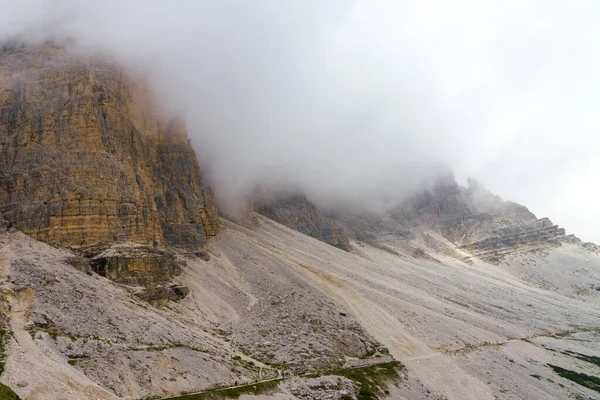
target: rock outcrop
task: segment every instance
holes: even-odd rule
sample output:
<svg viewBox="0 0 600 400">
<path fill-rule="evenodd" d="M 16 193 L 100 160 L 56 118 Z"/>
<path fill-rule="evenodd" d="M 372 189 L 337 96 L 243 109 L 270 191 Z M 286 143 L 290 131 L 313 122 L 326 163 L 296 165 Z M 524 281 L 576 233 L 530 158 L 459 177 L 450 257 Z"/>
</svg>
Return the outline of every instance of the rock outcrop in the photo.
<svg viewBox="0 0 600 400">
<path fill-rule="evenodd" d="M 559 246 L 564 242 L 579 244 L 581 241 L 573 235 L 566 235 L 565 230 L 552 223 L 548 218 L 543 218 L 533 222 L 521 224 L 513 227 L 500 229 L 491 232 L 486 239 L 461 246 L 459 248 L 487 262 L 496 263 L 502 260 L 503 256 L 518 251 L 532 251 L 546 248 L 550 246 Z"/>
<path fill-rule="evenodd" d="M 524 206 L 504 200 L 490 192 L 473 179 L 469 179 L 467 188 L 459 186 L 451 176 L 437 183 L 430 191 L 420 197 L 421 202 L 416 202 L 417 218 L 421 221 L 428 219 L 432 226 L 438 229 L 449 240 L 457 245 L 459 249 L 487 262 L 499 263 L 505 255 L 520 251 L 533 251 L 559 245 L 564 242 L 581 243 L 581 241 L 572 235 L 567 236 L 565 230 L 555 225 L 547 218 L 539 219 Z"/>
<path fill-rule="evenodd" d="M 124 244 L 126 245 L 115 245 L 91 259 L 91 266 L 93 271 L 116 282 L 132 286 L 147 286 L 151 284 L 164 282 L 169 280 L 173 276 L 178 276 L 181 272 L 181 267 L 172 253 L 159 251 L 155 249 L 145 246 L 135 246 Z"/>
<path fill-rule="evenodd" d="M 499 263 L 504 256 L 516 252 L 531 251 L 558 246 L 564 242 L 578 244 L 591 251 L 596 248 L 591 244 L 585 244 L 573 235 L 566 235 L 565 230 L 555 225 L 547 218 L 539 219 L 524 206 L 503 199 L 493 194 L 473 179 L 468 179 L 468 188 L 458 185 L 451 171 L 445 171 L 428 187 L 385 213 L 340 213 L 333 216 L 353 239 L 376 244 L 383 238 L 392 238 L 413 242 L 423 236 L 422 244 L 434 252 L 443 253 L 470 262 L 473 257 L 492 263 Z M 435 232 L 464 253 L 472 255 L 465 257 L 429 235 L 419 235 L 419 232 Z"/>
<path fill-rule="evenodd" d="M 489 192 L 473 179 L 468 180 L 469 186 L 466 188 L 459 185 L 450 171 L 440 176 L 431 187 L 412 197 L 407 201 L 389 213 L 391 218 L 410 229 L 417 227 L 425 227 L 439 231 L 452 242 L 458 245 L 466 244 L 485 239 L 493 232 L 503 228 L 509 228 L 536 221 L 537 217 L 525 207 L 512 202 L 505 201 Z"/>
<path fill-rule="evenodd" d="M 280 197 L 268 203 L 256 207 L 257 212 L 271 219 L 297 231 L 344 250 L 350 250 L 350 243 L 348 237 L 340 225 L 328 217 L 303 195 L 297 194 L 295 195 Z"/>
<path fill-rule="evenodd" d="M 178 119 L 162 115 L 147 84 L 126 74 L 116 66 L 105 61 L 76 58 L 59 45 L 47 44 L 40 47 L 8 44 L 0 48 L 0 213 L 8 225 L 44 242 L 79 250 L 87 256 L 95 256 L 115 243 L 127 242 L 151 248 L 156 257 L 146 257 L 140 260 L 148 274 L 152 274 L 149 261 L 163 259 L 165 247 L 181 247 L 193 251 L 203 247 L 208 237 L 216 234 L 219 224 L 216 202 L 211 189 L 203 184 L 196 156 L 188 141 L 185 125 Z M 110 265 L 118 265 L 119 279 L 138 278 L 139 266 L 124 257 L 121 261 L 111 260 Z M 161 274 L 173 275 L 172 271 L 157 268 Z"/>
</svg>

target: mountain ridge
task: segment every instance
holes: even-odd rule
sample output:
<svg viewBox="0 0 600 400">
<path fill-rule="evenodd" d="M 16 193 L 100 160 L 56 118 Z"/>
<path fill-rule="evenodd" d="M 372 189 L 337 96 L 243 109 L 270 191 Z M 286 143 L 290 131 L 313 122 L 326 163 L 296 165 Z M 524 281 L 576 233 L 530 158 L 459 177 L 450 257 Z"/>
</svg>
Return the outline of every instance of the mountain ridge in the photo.
<svg viewBox="0 0 600 400">
<path fill-rule="evenodd" d="M 506 255 L 514 251 L 535 251 L 564 243 L 576 244 L 592 251 L 598 251 L 599 247 L 591 243 L 584 243 L 573 234 L 567 235 L 564 229 L 557 226 L 547 217 L 539 219 L 524 206 L 513 202 L 503 200 L 500 196 L 492 194 L 473 178 L 469 178 L 467 187 L 459 186 L 451 172 L 439 175 L 433 184 L 383 212 L 328 210 L 319 208 L 303 195 L 282 196 L 257 210 L 264 215 L 291 228 L 338 247 L 336 241 L 323 235 L 323 221 L 339 229 L 338 237 L 346 237 L 345 243 L 350 239 L 372 243 L 388 238 L 401 239 L 408 243 L 415 240 L 424 231 L 429 237 L 429 241 L 423 240 L 424 248 L 435 253 L 440 247 L 440 240 L 434 240 L 430 233 L 440 235 L 455 249 L 470 255 L 456 255 L 467 262 L 473 257 L 496 264 Z M 305 215 L 308 207 L 314 217 L 307 219 Z M 349 250 L 348 244 L 343 249 Z"/>
<path fill-rule="evenodd" d="M 204 181 L 182 120 L 163 116 L 147 84 L 130 76 L 106 60 L 79 59 L 53 43 L 39 47 L 13 44 L 0 48 L 0 235 L 0 380 L 25 400 L 76 400 L 166 398 L 186 393 L 246 385 L 257 390 L 241 397 L 248 400 L 373 399 L 461 400 L 599 398 L 594 391 L 558 375 L 547 363 L 577 374 L 600 374 L 596 364 L 582 364 L 599 354 L 600 253 L 594 245 L 581 243 L 544 218 L 539 219 L 523 206 L 501 200 L 473 180 L 463 189 L 448 170 L 425 188 L 383 214 L 322 209 L 304 194 L 272 196 L 266 202 L 253 204 L 242 221 L 219 218 L 217 202 Z M 394 379 L 377 384 L 367 375 L 393 360 Z M 269 391 L 257 393 L 260 381 L 270 381 Z M 349 373 L 349 369 L 367 365 L 372 369 Z"/>
</svg>

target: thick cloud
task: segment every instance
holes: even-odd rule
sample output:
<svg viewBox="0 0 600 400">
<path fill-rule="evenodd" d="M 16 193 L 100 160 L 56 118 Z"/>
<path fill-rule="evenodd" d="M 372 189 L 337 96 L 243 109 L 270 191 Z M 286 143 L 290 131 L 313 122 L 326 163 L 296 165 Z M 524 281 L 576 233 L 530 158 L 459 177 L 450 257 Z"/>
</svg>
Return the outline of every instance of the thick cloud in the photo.
<svg viewBox="0 0 600 400">
<path fill-rule="evenodd" d="M 600 242 L 600 191 L 594 181 L 600 174 L 599 146 L 600 71 L 600 2 L 589 0 L 567 5 L 558 1 L 358 1 L 342 0 L 236 1 L 210 0 L 202 1 L 112 0 L 98 1 L 0 0 L 0 38 L 20 33 L 30 38 L 73 37 L 82 50 L 106 52 L 128 67 L 148 73 L 168 108 L 185 112 L 190 132 L 206 175 L 225 210 L 233 213 L 254 186 L 300 189 L 324 204 L 346 201 L 379 206 L 414 189 L 437 161 L 451 166 L 461 181 L 470 175 L 505 198 L 525 204 L 540 216 L 549 216 L 584 239 Z"/>
</svg>

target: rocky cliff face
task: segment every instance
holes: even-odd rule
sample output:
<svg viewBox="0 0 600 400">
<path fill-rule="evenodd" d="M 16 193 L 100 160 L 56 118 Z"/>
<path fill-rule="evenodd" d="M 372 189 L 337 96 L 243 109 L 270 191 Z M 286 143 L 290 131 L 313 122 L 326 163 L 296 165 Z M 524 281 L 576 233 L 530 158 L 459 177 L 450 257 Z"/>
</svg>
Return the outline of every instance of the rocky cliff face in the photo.
<svg viewBox="0 0 600 400">
<path fill-rule="evenodd" d="M 350 247 L 349 239 L 341 226 L 328 217 L 303 195 L 292 195 L 279 198 L 266 204 L 261 205 L 256 207 L 256 211 L 273 220 L 304 234 L 315 238 L 331 245 L 347 251 Z"/>
<path fill-rule="evenodd" d="M 438 230 L 453 243 L 460 245 L 472 243 L 486 238 L 499 229 L 510 228 L 536 221 L 537 217 L 525 207 L 521 205 L 503 200 L 489 192 L 473 179 L 469 179 L 469 184 L 467 188 L 459 186 L 454 177 L 451 173 L 439 178 L 432 187 L 415 196 L 390 214 L 396 221 L 407 222 L 414 226 L 424 225 Z"/>
<path fill-rule="evenodd" d="M 566 235 L 565 230 L 552 223 L 547 217 L 541 219 L 516 225 L 511 227 L 494 230 L 485 239 L 461 246 L 460 248 L 485 261 L 495 263 L 500 261 L 503 256 L 521 250 L 536 250 L 551 246 L 559 246 L 564 242 L 576 244 L 580 244 L 582 242 L 573 235 Z"/>
<path fill-rule="evenodd" d="M 515 252 L 532 251 L 559 246 L 562 242 L 578 244 L 591 251 L 596 251 L 596 245 L 582 243 L 574 235 L 566 235 L 565 230 L 555 225 L 547 218 L 539 219 L 524 206 L 504 200 L 490 192 L 473 179 L 468 179 L 468 187 L 461 187 L 449 170 L 439 176 L 433 184 L 386 213 L 340 213 L 332 215 L 352 238 L 369 243 L 380 243 L 384 238 L 396 240 L 396 246 L 400 245 L 397 240 L 414 243 L 420 240 L 425 247 L 435 252 L 441 252 L 469 261 L 474 257 L 493 263 L 499 262 L 507 255 Z M 447 244 L 473 256 L 461 257 L 460 253 L 448 248 Z M 449 243 L 443 244 L 427 232 L 436 233 Z"/>
<path fill-rule="evenodd" d="M 503 199 L 493 194 L 473 179 L 469 179 L 467 187 L 459 186 L 450 170 L 442 172 L 429 187 L 410 197 L 394 208 L 384 213 L 349 211 L 338 210 L 328 214 L 318 208 L 303 195 L 283 196 L 254 208 L 260 213 L 286 226 L 327 243 L 346 250 L 350 249 L 350 238 L 378 246 L 393 242 L 409 254 L 426 256 L 423 249 L 456 257 L 468 262 L 474 257 L 493 263 L 501 261 L 505 255 L 522 251 L 532 251 L 558 246 L 564 242 L 579 244 L 592 251 L 596 251 L 592 244 L 584 244 L 573 235 L 566 235 L 565 231 L 546 218 L 539 219 L 524 206 Z M 437 235 L 437 240 L 430 233 Z M 464 253 L 471 254 L 465 258 Z"/>
<path fill-rule="evenodd" d="M 214 235 L 218 228 L 217 206 L 211 189 L 203 185 L 195 153 L 189 144 L 185 127 L 179 119 L 162 116 L 146 84 L 129 76 L 113 65 L 103 61 L 76 58 L 59 46 L 47 44 L 38 48 L 21 45 L 4 45 L 0 50 L 0 212 L 7 224 L 41 241 L 80 250 L 89 256 L 94 256 L 114 243 L 129 242 L 162 252 L 167 245 L 195 249 L 204 245 L 208 236 Z"/>
<path fill-rule="evenodd" d="M 497 263 L 507 254 L 520 251 L 532 251 L 559 245 L 564 242 L 580 244 L 582 242 L 572 235 L 567 236 L 565 230 L 555 225 L 547 218 L 539 219 L 524 206 L 504 200 L 490 192 L 473 179 L 469 179 L 467 188 L 459 186 L 451 175 L 442 178 L 428 191 L 415 198 L 409 208 L 409 219 L 438 230 L 447 239 L 464 251 L 487 262 Z"/>
</svg>

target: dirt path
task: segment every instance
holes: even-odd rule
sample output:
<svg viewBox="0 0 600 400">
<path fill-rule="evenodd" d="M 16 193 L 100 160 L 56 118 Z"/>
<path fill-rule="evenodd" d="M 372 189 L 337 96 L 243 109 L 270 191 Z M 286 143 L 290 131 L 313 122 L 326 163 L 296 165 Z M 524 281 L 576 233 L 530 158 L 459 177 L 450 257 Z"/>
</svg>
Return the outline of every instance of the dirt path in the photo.
<svg viewBox="0 0 600 400">
<path fill-rule="evenodd" d="M 285 381 L 293 378 L 300 377 L 306 377 L 317 374 L 327 374 L 336 371 L 340 371 L 339 369 L 337 370 L 333 370 L 313 371 L 298 375 L 294 375 L 283 378 L 281 377 L 267 379 L 254 382 L 250 384 L 238 385 L 224 387 L 217 389 L 208 390 L 191 393 L 183 394 L 179 396 L 163 398 L 162 400 L 176 400 L 183 396 L 190 396 L 221 392 L 234 389 L 239 389 L 248 388 L 270 382 L 277 381 Z M 385 362 L 374 362 L 367 365 L 363 365 L 345 368 L 341 369 L 344 371 L 353 370 L 380 365 L 387 364 L 390 362 L 389 360 Z"/>
<path fill-rule="evenodd" d="M 566 335 L 589 332 L 597 329 L 580 329 L 582 330 L 560 331 L 554 333 L 530 335 L 498 342 L 484 343 L 476 345 L 469 345 L 451 349 L 436 352 L 420 356 L 403 358 L 398 361 L 403 362 L 407 362 L 431 358 L 433 357 L 450 354 L 467 350 L 473 350 L 484 347 L 493 346 L 501 346 L 516 342 L 538 338 L 545 337 L 561 336 Z"/>
</svg>

